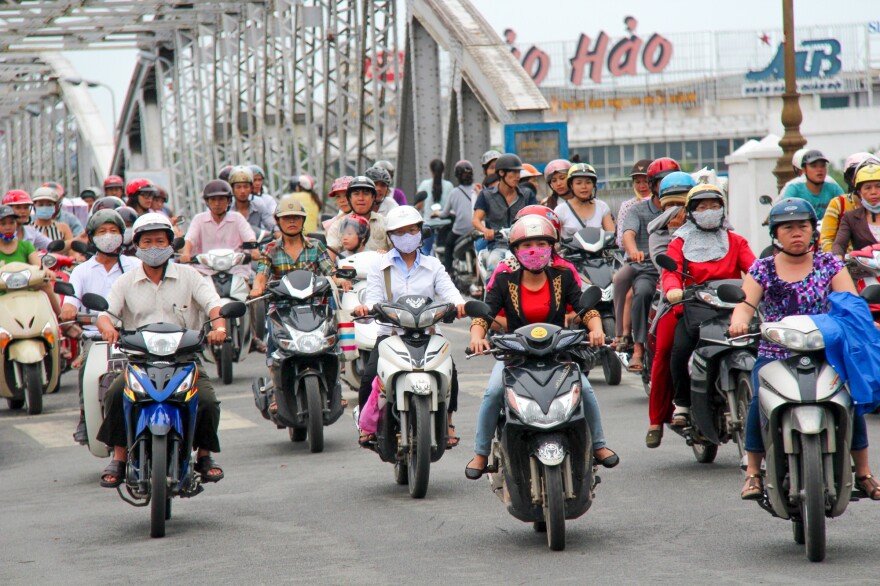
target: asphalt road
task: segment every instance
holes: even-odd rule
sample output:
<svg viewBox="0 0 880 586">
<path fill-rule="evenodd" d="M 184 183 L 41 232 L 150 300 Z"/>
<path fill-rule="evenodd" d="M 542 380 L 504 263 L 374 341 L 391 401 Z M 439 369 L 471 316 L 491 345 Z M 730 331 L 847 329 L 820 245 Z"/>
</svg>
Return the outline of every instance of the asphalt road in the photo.
<svg viewBox="0 0 880 586">
<path fill-rule="evenodd" d="M 660 449 L 646 449 L 647 401 L 635 377 L 627 374 L 619 387 L 606 387 L 600 377 L 591 377 L 600 400 L 609 446 L 621 454 L 620 466 L 600 473 L 602 482 L 591 511 L 567 525 L 567 550 L 550 553 L 543 536 L 508 515 L 485 481 L 467 481 L 462 470 L 469 459 L 479 399 L 491 366 L 490 357 L 464 361 L 465 326 L 459 324 L 446 330 L 456 350 L 463 388 L 456 422 L 464 443 L 432 467 L 430 487 L 425 500 L 410 500 L 405 487 L 394 485 L 391 466 L 359 447 L 349 413 L 326 431 L 326 452 L 314 456 L 260 416 L 253 404 L 249 380 L 263 370 L 261 358 L 254 354 L 237 367 L 233 385 L 216 385 L 223 409 L 220 461 L 227 477 L 192 500 L 175 499 L 166 538 L 149 539 L 149 511 L 128 506 L 111 490 L 98 487 L 99 471 L 107 464 L 71 442 L 77 414 L 74 373 L 65 375 L 61 393 L 46 397 L 44 414 L 34 417 L 0 408 L 0 584 L 194 583 L 199 584 L 382 584 L 567 583 L 626 584 L 630 583 L 735 584 L 875 583 L 880 568 L 877 537 L 880 503 L 854 502 L 843 517 L 828 522 L 828 552 L 826 562 L 812 565 L 792 539 L 790 525 L 739 499 L 742 482 L 735 445 L 723 446 L 714 465 L 698 465 L 682 439 L 668 432 Z M 877 417 L 868 421 L 872 441 L 880 445 Z M 876 452 L 872 461 L 880 473 Z"/>
</svg>

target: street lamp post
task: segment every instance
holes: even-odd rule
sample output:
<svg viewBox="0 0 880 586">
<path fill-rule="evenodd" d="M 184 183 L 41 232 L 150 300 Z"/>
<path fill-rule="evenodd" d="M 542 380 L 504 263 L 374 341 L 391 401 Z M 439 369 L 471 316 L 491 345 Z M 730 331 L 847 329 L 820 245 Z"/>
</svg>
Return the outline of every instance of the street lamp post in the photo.
<svg viewBox="0 0 880 586">
<path fill-rule="evenodd" d="M 98 81 L 85 79 L 74 77 L 66 77 L 61 80 L 76 86 L 83 84 L 90 88 L 101 87 L 105 89 L 109 92 L 111 100 L 111 107 L 113 118 L 113 123 L 114 127 L 118 123 L 115 92 L 109 85 Z"/>
<path fill-rule="evenodd" d="M 796 84 L 795 49 L 794 17 L 793 12 L 793 0 L 782 0 L 784 40 L 784 69 L 785 91 L 782 97 L 783 105 L 781 120 L 785 130 L 779 145 L 783 150 L 783 154 L 778 160 L 774 173 L 777 178 L 777 186 L 780 191 L 787 181 L 791 180 L 795 175 L 792 163 L 793 154 L 805 145 L 806 141 L 800 132 L 800 125 L 803 119 L 803 115 L 799 103 L 799 95 Z"/>
</svg>

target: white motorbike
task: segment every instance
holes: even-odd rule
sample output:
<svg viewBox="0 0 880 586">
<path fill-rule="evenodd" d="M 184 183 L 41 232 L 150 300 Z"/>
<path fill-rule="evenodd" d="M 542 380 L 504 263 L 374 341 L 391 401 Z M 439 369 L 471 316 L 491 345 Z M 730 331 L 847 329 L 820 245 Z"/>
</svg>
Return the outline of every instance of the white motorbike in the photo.
<svg viewBox="0 0 880 586">
<path fill-rule="evenodd" d="M 351 290 L 343 293 L 340 301 L 341 309 L 351 315 L 354 308 L 362 304 L 366 290 L 366 278 L 370 269 L 380 256 L 376 251 L 364 251 L 345 258 L 337 258 L 337 269 L 355 269 L 357 273 Z M 349 387 L 355 391 L 359 389 L 363 372 L 370 354 L 375 346 L 378 329 L 378 325 L 374 322 L 355 321 L 355 340 L 360 356 L 355 360 L 344 363 L 342 377 Z"/>
</svg>

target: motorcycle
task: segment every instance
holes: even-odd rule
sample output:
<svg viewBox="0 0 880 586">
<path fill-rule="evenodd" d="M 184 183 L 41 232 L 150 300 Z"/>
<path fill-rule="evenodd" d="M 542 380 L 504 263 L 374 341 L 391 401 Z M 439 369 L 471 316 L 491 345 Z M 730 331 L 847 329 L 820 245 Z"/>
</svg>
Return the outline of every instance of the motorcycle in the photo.
<svg viewBox="0 0 880 586">
<path fill-rule="evenodd" d="M 826 551 L 825 519 L 843 516 L 850 501 L 868 497 L 861 490 L 855 489 L 850 455 L 854 412 L 852 400 L 847 387 L 833 369 L 825 357 L 823 336 L 809 316 L 786 316 L 778 322 L 766 322 L 761 325 L 760 334 L 749 334 L 783 346 L 792 353 L 790 357 L 766 364 L 759 372 L 759 402 L 762 436 L 765 448 L 765 492 L 757 503 L 774 517 L 791 520 L 795 543 L 804 545 L 808 559 L 814 562 L 823 561 Z M 725 287 L 719 290 L 720 299 L 728 303 L 745 302 L 745 293 L 739 288 Z M 880 285 L 864 290 L 861 295 L 872 304 L 880 301 Z"/>
<path fill-rule="evenodd" d="M 487 291 L 487 286 L 492 275 L 489 271 L 488 262 L 489 257 L 492 251 L 487 248 L 480 251 L 477 256 L 478 260 L 478 271 L 484 299 Z M 494 240 L 497 244 L 496 248 L 500 247 L 505 250 L 501 261 L 514 256 L 508 247 L 510 228 L 503 228 L 494 231 L 495 235 Z"/>
<path fill-rule="evenodd" d="M 350 315 L 354 308 L 362 304 L 366 291 L 366 279 L 370 269 L 380 256 L 376 251 L 364 251 L 345 258 L 337 258 L 337 265 L 339 269 L 353 269 L 355 272 L 352 289 L 343 293 L 341 297 L 340 306 L 342 310 Z M 345 362 L 342 367 L 342 377 L 345 383 L 355 392 L 359 389 L 362 375 L 371 352 L 375 346 L 377 336 L 378 326 L 375 322 L 354 321 L 355 341 L 358 350 L 359 357 L 352 361 Z"/>
<path fill-rule="evenodd" d="M 868 286 L 880 284 L 880 249 L 880 244 L 874 244 L 852 252 L 846 256 L 846 264 L 856 285 L 858 291 L 862 291 Z M 870 310 L 875 319 L 880 319 L 880 304 L 870 304 Z"/>
<path fill-rule="evenodd" d="M 615 247 L 615 232 L 605 232 L 602 228 L 586 227 L 574 234 L 572 238 L 562 242 L 566 260 L 574 264 L 582 279 L 582 290 L 592 285 L 599 287 L 601 291 L 601 300 L 594 306 L 601 316 L 604 332 L 607 337 L 614 337 L 616 333 L 616 322 L 613 302 L 614 286 L 612 280 L 614 273 L 620 266 L 620 262 L 611 249 Z M 602 351 L 600 360 L 605 380 L 608 385 L 617 385 L 621 382 L 623 365 L 615 352 L 609 347 Z"/>
<path fill-rule="evenodd" d="M 464 294 L 476 298 L 483 298 L 483 287 L 477 273 L 476 262 L 477 254 L 474 248 L 474 243 L 477 239 L 482 238 L 482 233 L 474 231 L 459 238 L 454 244 L 451 277 L 457 288 Z"/>
<path fill-rule="evenodd" d="M 43 412 L 43 395 L 56 392 L 59 388 L 60 369 L 59 326 L 47 294 L 34 288 L 48 282 L 48 276 L 44 267 L 20 262 L 13 262 L 0 266 L 0 291 L 5 293 L 0 300 L 0 350 L 2 354 L 0 384 L 0 396 L 5 398 L 10 409 L 17 410 L 27 406 L 27 413 L 34 416 Z M 54 241 L 47 247 L 50 252 L 64 249 L 64 241 Z M 51 255 L 46 255 L 47 261 L 51 264 Z"/>
<path fill-rule="evenodd" d="M 128 496 L 118 487 L 118 493 L 125 502 L 140 507 L 150 506 L 150 537 L 164 537 L 167 522 L 171 517 L 171 499 L 176 496 L 189 499 L 203 491 L 199 474 L 194 471 L 193 440 L 199 399 L 195 382 L 198 375 L 196 362 L 184 358 L 199 353 L 205 344 L 206 331 L 185 329 L 171 323 L 155 323 L 132 330 L 122 330 L 116 347 L 129 359 L 124 369 L 125 382 L 124 403 L 128 458 L 124 485 Z M 245 303 L 229 302 L 221 308 L 219 319 L 229 320 L 242 317 L 246 311 Z M 82 296 L 83 306 L 94 311 L 107 311 L 108 302 L 99 295 L 88 293 Z"/>
<path fill-rule="evenodd" d="M 315 454 L 324 450 L 323 427 L 331 425 L 343 414 L 341 381 L 339 375 L 340 353 L 334 316 L 329 300 L 336 297 L 328 279 L 304 270 L 298 270 L 288 273 L 268 287 L 271 338 L 276 349 L 270 355 L 271 385 L 261 376 L 252 385 L 256 406 L 264 418 L 273 422 L 280 428 L 287 428 L 291 441 L 300 442 L 308 439 L 310 451 Z M 354 274 L 341 269 L 336 274 L 347 279 Z M 273 397 L 277 408 L 275 412 L 269 410 Z"/>
<path fill-rule="evenodd" d="M 583 515 L 591 507 L 596 487 L 600 482 L 592 454 L 591 435 L 581 396 L 581 362 L 588 360 L 594 351 L 586 340 L 586 330 L 564 329 L 551 324 L 538 323 L 524 326 L 511 333 L 490 335 L 490 354 L 505 363 L 504 378 L 505 397 L 503 415 L 499 422 L 488 468 L 492 490 L 507 507 L 509 513 L 521 521 L 533 523 L 536 531 L 546 532 L 548 547 L 556 552 L 565 548 L 565 523 Z M 599 287 L 589 287 L 581 296 L 582 315 L 602 298 Z M 466 305 L 467 315 L 489 320 L 489 306 L 482 302 L 469 300 Z"/>
<path fill-rule="evenodd" d="M 375 443 L 368 446 L 379 454 L 382 461 L 394 464 L 394 476 L 397 484 L 407 484 L 411 498 L 423 499 L 428 489 L 431 463 L 439 461 L 446 450 L 448 436 L 447 413 L 452 380 L 453 364 L 449 342 L 434 329 L 437 323 L 452 323 L 456 316 L 455 305 L 448 303 L 435 302 L 427 296 L 404 295 L 394 303 L 377 303 L 367 316 L 353 318 L 357 320 L 375 318 L 404 332 L 390 336 L 380 343 L 377 373 L 380 394 L 378 400 L 379 420 Z"/>
</svg>

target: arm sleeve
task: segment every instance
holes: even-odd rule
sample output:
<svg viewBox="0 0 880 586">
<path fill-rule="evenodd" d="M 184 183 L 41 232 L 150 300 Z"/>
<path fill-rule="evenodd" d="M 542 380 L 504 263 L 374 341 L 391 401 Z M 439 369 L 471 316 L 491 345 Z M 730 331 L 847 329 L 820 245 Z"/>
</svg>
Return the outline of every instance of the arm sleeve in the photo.
<svg viewBox="0 0 880 586">
<path fill-rule="evenodd" d="M 582 309 L 580 305 L 580 298 L 582 294 L 581 289 L 574 277 L 574 273 L 568 270 L 566 276 L 563 277 L 563 283 L 565 287 L 564 295 L 565 295 L 567 305 L 574 309 L 576 312 Z"/>
<path fill-rule="evenodd" d="M 276 244 L 274 241 L 262 252 L 257 268 L 257 274 L 261 274 L 270 277 L 272 272 L 272 263 L 270 258 L 270 254 Z"/>
<path fill-rule="evenodd" d="M 744 273 L 747 273 L 755 261 L 756 257 L 748 242 L 745 238 L 739 237 L 740 244 L 738 262 L 739 269 Z"/>
<path fill-rule="evenodd" d="M 40 250 L 44 250 L 47 248 L 51 241 L 48 237 L 38 230 L 33 230 L 33 244 L 36 249 Z"/>
<path fill-rule="evenodd" d="M 434 284 L 434 289 L 443 300 L 456 305 L 460 305 L 464 303 L 464 299 L 447 272 L 443 266 L 439 265 L 435 273 Z"/>
<path fill-rule="evenodd" d="M 339 250 L 342 248 L 341 241 L 341 224 L 340 219 L 346 216 L 338 216 L 333 222 L 327 232 L 326 238 L 327 242 L 327 246 Z"/>
<path fill-rule="evenodd" d="M 319 272 L 325 276 L 331 276 L 335 273 L 336 269 L 335 263 L 331 259 L 325 246 L 320 241 L 312 240 L 312 242 L 315 246 L 317 250 L 317 261 Z"/>
<path fill-rule="evenodd" d="M 383 271 L 380 267 L 380 263 L 376 262 L 370 269 L 368 275 L 363 304 L 371 309 L 377 303 L 386 301 L 386 296 Z"/>
<path fill-rule="evenodd" d="M 635 213 L 634 206 L 631 206 L 627 211 L 625 218 L 622 222 L 623 226 L 623 232 L 631 231 L 638 233 L 640 226 L 640 220 L 638 214 Z"/>
<path fill-rule="evenodd" d="M 848 213 L 844 213 L 841 218 L 838 230 L 832 245 L 832 254 L 841 256 L 845 255 L 850 243 L 851 235 L 850 219 L 852 215 Z"/>
<path fill-rule="evenodd" d="M 117 325 L 121 325 L 119 321 L 113 315 L 122 317 L 122 313 L 124 306 L 124 294 L 121 283 L 124 279 L 119 278 L 111 288 L 109 295 L 107 299 L 108 303 L 108 308 L 106 312 L 102 312 L 101 315 L 106 315 L 111 321 Z"/>
<path fill-rule="evenodd" d="M 184 237 L 185 240 L 192 243 L 192 254 L 194 255 L 202 252 L 201 245 L 200 231 L 196 222 L 192 222 L 189 227 Z"/>
<path fill-rule="evenodd" d="M 820 235 L 820 247 L 823 252 L 831 252 L 840 222 L 840 218 L 844 211 L 841 206 L 841 197 L 833 198 L 827 207 L 821 224 Z"/>
<path fill-rule="evenodd" d="M 482 210 L 488 214 L 488 202 L 484 192 L 481 191 L 474 205 L 474 210 Z"/>
<path fill-rule="evenodd" d="M 666 293 L 673 289 L 682 289 L 683 285 L 681 276 L 671 271 L 663 270 L 661 279 L 663 292 Z M 669 245 L 666 254 L 676 261 L 679 270 L 683 270 L 683 257 L 682 248 L 683 242 L 681 238 L 674 238 Z"/>
<path fill-rule="evenodd" d="M 178 270 L 183 271 L 186 269 L 187 278 L 192 289 L 192 297 L 195 302 L 206 314 L 216 307 L 221 307 L 223 304 L 212 283 L 208 280 L 202 277 L 201 273 L 189 267 L 182 266 Z"/>
<path fill-rule="evenodd" d="M 64 303 L 69 304 L 79 310 L 81 306 L 80 302 L 76 297 L 82 297 L 81 296 L 86 292 L 84 289 L 84 284 L 82 278 L 83 271 L 79 269 L 84 268 L 84 265 L 79 265 L 70 273 L 69 282 L 73 287 L 75 292 L 75 297 L 69 296 L 65 297 Z"/>
<path fill-rule="evenodd" d="M 444 206 L 440 213 L 440 217 L 447 218 L 451 215 L 456 215 L 453 204 L 457 200 L 460 190 L 453 190 L 450 194 L 446 201 Z"/>
<path fill-rule="evenodd" d="M 497 283 L 487 291 L 485 301 L 490 307 L 489 315 L 494 318 L 505 307 L 504 300 L 507 293 L 507 278 L 501 278 L 501 284 Z M 502 289 L 504 289 L 504 295 L 502 295 Z"/>
<path fill-rule="evenodd" d="M 76 237 L 83 233 L 84 229 L 81 222 L 72 214 L 68 215 L 69 222 L 65 222 L 69 225 L 73 236 Z"/>
<path fill-rule="evenodd" d="M 251 242 L 256 240 L 256 235 L 253 229 L 244 217 L 239 215 L 240 219 L 236 222 L 240 238 L 242 242 Z"/>
</svg>

